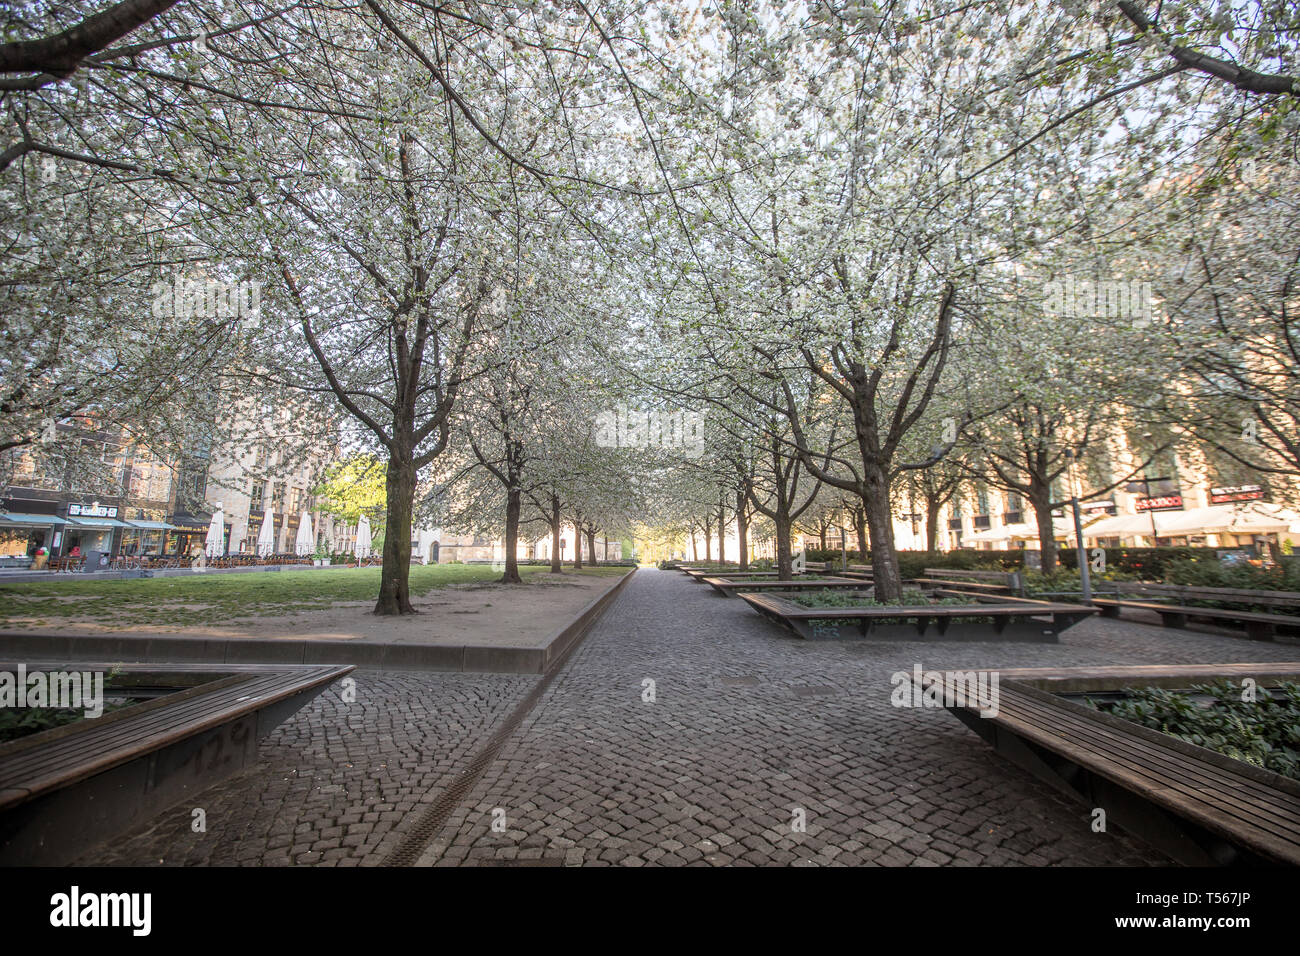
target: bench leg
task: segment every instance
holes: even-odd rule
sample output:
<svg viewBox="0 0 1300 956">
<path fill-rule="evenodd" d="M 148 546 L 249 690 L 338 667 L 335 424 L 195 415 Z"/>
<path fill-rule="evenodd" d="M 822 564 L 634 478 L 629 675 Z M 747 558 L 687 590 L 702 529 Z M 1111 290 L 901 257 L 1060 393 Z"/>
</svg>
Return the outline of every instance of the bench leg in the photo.
<svg viewBox="0 0 1300 956">
<path fill-rule="evenodd" d="M 1276 630 L 1273 624 L 1265 622 L 1245 622 L 1246 635 L 1251 639 L 1255 640 L 1272 641 L 1275 636 Z"/>
<path fill-rule="evenodd" d="M 1120 616 L 1120 607 L 1116 605 L 1099 605 L 1101 609 L 1101 614 L 1105 617 L 1118 619 Z"/>
<path fill-rule="evenodd" d="M 1163 627 L 1184 628 L 1186 624 L 1186 613 L 1166 612 L 1160 612 Z"/>
</svg>

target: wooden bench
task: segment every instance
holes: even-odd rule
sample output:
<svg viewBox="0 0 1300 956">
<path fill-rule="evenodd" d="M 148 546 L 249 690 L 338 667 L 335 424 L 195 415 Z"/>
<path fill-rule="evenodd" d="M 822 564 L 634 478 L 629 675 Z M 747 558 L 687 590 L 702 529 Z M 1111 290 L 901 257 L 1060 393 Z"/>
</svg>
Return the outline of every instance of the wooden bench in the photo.
<svg viewBox="0 0 1300 956">
<path fill-rule="evenodd" d="M 986 702 L 963 700 L 957 691 L 970 685 L 969 675 L 958 680 L 942 674 L 933 684 L 945 706 L 1005 757 L 1090 808 L 1104 809 L 1108 825 L 1117 825 L 1188 865 L 1239 864 L 1300 864 L 1300 783 L 1086 706 L 1043 689 L 1052 679 L 1016 679 L 1016 671 L 1002 672 L 993 714 Z M 1294 670 L 1298 665 L 1250 665 L 1249 672 L 1262 683 L 1267 672 L 1280 667 Z M 1126 682 L 1113 674 L 1125 668 L 1110 668 L 1113 686 L 1143 686 L 1141 674 Z M 1181 686 L 1212 680 L 1217 674 L 1208 673 L 1200 680 L 1185 675 Z"/>
<path fill-rule="evenodd" d="M 1127 593 L 1142 597 L 1184 603 L 1191 601 L 1210 601 L 1222 604 L 1244 604 L 1254 608 L 1275 608 L 1283 612 L 1300 613 L 1300 592 L 1204 587 L 1186 585 L 1122 581 L 1118 582 L 1101 582 L 1094 589 L 1095 593 L 1112 592 L 1118 597 Z"/>
<path fill-rule="evenodd" d="M 983 593 L 996 594 L 1019 595 L 1024 593 L 1019 573 L 1013 572 L 926 568 L 924 572 L 925 577 L 915 579 L 914 583 L 922 587 L 937 587 Z"/>
<path fill-rule="evenodd" d="M 1028 641 L 1057 643 L 1061 632 L 1097 612 L 1097 608 L 1024 599 L 964 606 L 946 605 L 884 606 L 809 608 L 771 594 L 739 593 L 740 597 L 763 616 L 790 629 L 805 639 L 837 639 L 843 637 L 841 625 L 851 625 L 855 633 L 864 638 L 899 640 Z M 980 618 L 976 621 L 960 621 L 961 618 Z"/>
<path fill-rule="evenodd" d="M 1210 601 L 1253 605 L 1258 607 L 1300 610 L 1300 593 L 1199 587 L 1133 582 L 1115 582 L 1115 598 L 1095 597 L 1094 602 L 1107 617 L 1118 618 L 1124 608 L 1159 614 L 1163 626 L 1185 628 L 1189 617 L 1241 626 L 1251 640 L 1274 640 L 1279 628 L 1300 628 L 1300 616 L 1266 611 L 1243 610 L 1183 603 L 1190 601 Z M 1126 594 L 1157 600 L 1133 600 L 1125 598 Z"/>
<path fill-rule="evenodd" d="M 727 579 L 740 578 L 776 579 L 780 576 L 778 571 L 743 571 L 734 570 L 721 571 L 704 569 L 687 571 L 688 576 L 698 583 L 714 577 Z M 794 572 L 796 577 L 802 576 L 800 572 Z"/>
<path fill-rule="evenodd" d="M 821 578 L 810 580 L 800 577 L 793 580 L 782 581 L 774 576 L 755 580 L 722 576 L 703 577 L 703 582 L 708 584 L 721 594 L 729 597 L 741 592 L 758 591 L 798 592 L 807 590 L 830 589 L 864 589 L 864 582 L 859 580 L 835 577 Z"/>
<path fill-rule="evenodd" d="M 336 680 L 355 670 L 353 666 L 138 664 L 128 670 L 125 693 L 152 699 L 0 745 L 0 865 L 68 862 L 70 854 L 118 830 L 243 769 L 256 760 L 257 741 Z M 26 664 L 27 671 L 110 671 L 111 664 L 58 663 Z M 170 683 L 171 692 L 160 696 L 130 694 L 132 682 L 154 687 Z M 3 664 L 0 669 L 15 672 L 16 664 Z"/>
<path fill-rule="evenodd" d="M 1189 618 L 1199 618 L 1239 625 L 1245 630 L 1247 637 L 1254 640 L 1274 640 L 1279 627 L 1300 628 L 1300 617 L 1254 612 L 1098 598 L 1094 598 L 1094 602 L 1106 617 L 1119 618 L 1123 608 L 1153 612 L 1160 616 L 1162 625 L 1166 627 L 1184 628 Z"/>
</svg>

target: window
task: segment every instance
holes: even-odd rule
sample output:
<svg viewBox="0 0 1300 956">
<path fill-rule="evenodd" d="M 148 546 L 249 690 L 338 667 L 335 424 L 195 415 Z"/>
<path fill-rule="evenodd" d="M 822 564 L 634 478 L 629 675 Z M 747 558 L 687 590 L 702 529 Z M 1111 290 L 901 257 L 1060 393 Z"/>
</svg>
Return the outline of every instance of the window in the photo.
<svg viewBox="0 0 1300 956">
<path fill-rule="evenodd" d="M 250 493 L 250 511 L 261 512 L 264 510 L 265 489 L 266 482 L 259 478 L 253 478 Z"/>
</svg>

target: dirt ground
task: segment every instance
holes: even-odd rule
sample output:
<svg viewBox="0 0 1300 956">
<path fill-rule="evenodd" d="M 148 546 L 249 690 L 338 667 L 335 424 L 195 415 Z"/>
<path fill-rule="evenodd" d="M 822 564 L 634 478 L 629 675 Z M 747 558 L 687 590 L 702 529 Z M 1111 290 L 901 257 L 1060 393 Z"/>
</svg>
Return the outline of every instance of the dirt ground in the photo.
<svg viewBox="0 0 1300 956">
<path fill-rule="evenodd" d="M 480 583 L 447 586 L 412 600 L 419 614 L 400 618 L 377 617 L 371 613 L 374 601 L 340 602 L 319 610 L 235 620 L 219 626 L 134 625 L 125 633 L 214 638 L 241 638 L 364 641 L 404 644 L 458 645 L 465 644 L 511 647 L 542 646 L 592 601 L 619 582 L 620 576 L 567 574 L 557 579 L 541 575 L 529 576 L 523 586 Z M 20 620 L 5 621 L 6 626 L 20 628 L 26 633 L 69 634 L 124 633 L 122 628 L 107 627 L 93 617 L 61 617 L 58 626 L 23 627 Z"/>
</svg>

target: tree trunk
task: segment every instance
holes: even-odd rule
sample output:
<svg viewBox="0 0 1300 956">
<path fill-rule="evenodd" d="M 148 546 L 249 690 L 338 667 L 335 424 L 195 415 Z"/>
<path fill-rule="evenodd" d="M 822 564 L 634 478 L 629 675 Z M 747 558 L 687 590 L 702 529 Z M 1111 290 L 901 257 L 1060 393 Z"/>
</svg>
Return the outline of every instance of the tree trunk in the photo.
<svg viewBox="0 0 1300 956">
<path fill-rule="evenodd" d="M 550 524 L 552 536 L 551 560 L 550 573 L 561 573 L 560 542 L 561 526 L 560 503 L 557 495 L 551 495 L 551 507 Z"/>
<path fill-rule="evenodd" d="M 500 583 L 507 584 L 521 584 L 522 580 L 518 569 L 517 548 L 521 506 L 521 491 L 515 487 L 508 489 L 506 516 L 505 539 L 505 564 L 504 573 Z"/>
<path fill-rule="evenodd" d="M 1031 480 L 1029 499 L 1036 515 L 1040 548 L 1041 566 L 1043 574 L 1049 574 L 1055 571 L 1057 566 L 1057 552 L 1051 508 L 1050 488 Z"/>
<path fill-rule="evenodd" d="M 869 493 L 864 502 L 871 543 L 873 578 L 876 599 L 880 601 L 896 601 L 900 599 L 902 590 L 901 576 L 894 544 L 892 520 L 888 490 L 888 482 L 882 473 L 868 473 L 867 480 Z"/>
<path fill-rule="evenodd" d="M 747 518 L 745 512 L 745 507 L 747 503 L 744 490 L 737 492 L 737 506 L 736 510 L 738 535 L 738 549 L 739 571 L 748 571 Z"/>
<path fill-rule="evenodd" d="M 587 532 L 588 547 L 589 561 L 592 566 L 598 566 L 595 544 L 595 532 L 593 528 Z"/>
<path fill-rule="evenodd" d="M 710 562 L 712 554 L 712 524 L 710 515 L 706 520 L 704 526 L 704 539 L 705 549 L 704 560 L 706 564 Z"/>
<path fill-rule="evenodd" d="M 774 521 L 776 529 L 778 580 L 788 581 L 793 579 L 793 574 L 791 544 L 791 530 L 792 522 L 788 517 L 779 513 Z"/>
<path fill-rule="evenodd" d="M 858 538 L 858 549 L 861 553 L 862 558 L 864 562 L 868 560 L 869 544 L 866 513 L 864 507 L 860 506 L 854 510 L 854 516 L 855 528 Z"/>
<path fill-rule="evenodd" d="M 386 477 L 386 517 L 380 592 L 374 611 L 376 615 L 400 615 L 417 613 L 410 602 L 409 583 L 412 515 L 416 476 L 414 463 L 409 456 L 392 455 L 388 463 Z"/>
<path fill-rule="evenodd" d="M 936 550 L 939 513 L 942 506 L 936 497 L 926 496 L 926 549 L 928 553 L 932 553 Z"/>
<path fill-rule="evenodd" d="M 726 564 L 725 553 L 725 521 L 724 512 L 721 506 L 719 510 L 718 533 L 718 546 L 719 564 Z"/>
<path fill-rule="evenodd" d="M 574 539 L 573 543 L 575 552 L 574 561 L 575 570 L 581 570 L 583 566 L 582 551 L 582 540 L 581 521 L 580 516 L 575 515 L 574 526 Z"/>
<path fill-rule="evenodd" d="M 823 524 L 819 529 L 820 549 L 823 553 L 828 550 L 827 543 L 827 527 Z"/>
</svg>

